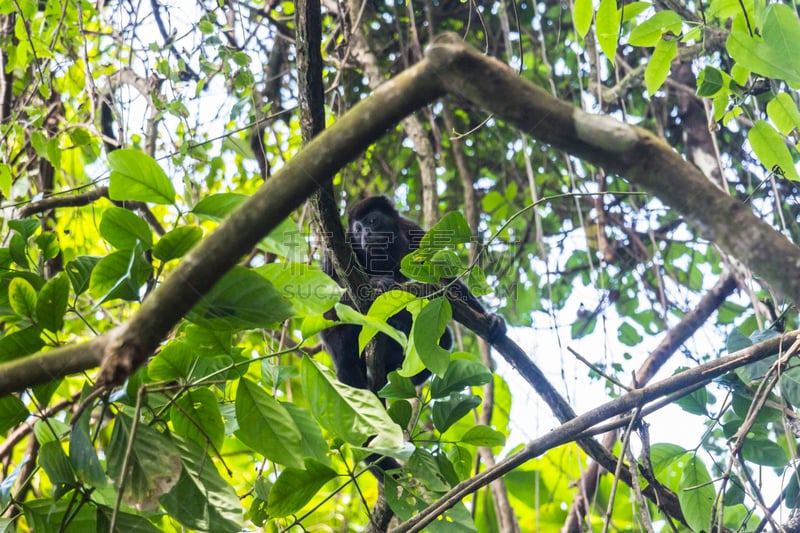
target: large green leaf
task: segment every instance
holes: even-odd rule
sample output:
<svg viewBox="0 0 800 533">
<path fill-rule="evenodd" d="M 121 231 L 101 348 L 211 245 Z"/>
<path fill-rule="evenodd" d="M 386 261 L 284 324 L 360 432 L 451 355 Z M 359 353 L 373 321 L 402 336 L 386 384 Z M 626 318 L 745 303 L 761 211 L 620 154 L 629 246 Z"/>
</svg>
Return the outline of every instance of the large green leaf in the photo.
<svg viewBox="0 0 800 533">
<path fill-rule="evenodd" d="M 788 135 L 797 129 L 800 129 L 800 111 L 789 93 L 782 92 L 777 94 L 774 98 L 767 103 L 767 111 L 770 119 L 774 123 L 781 134 Z"/>
<path fill-rule="evenodd" d="M 751 71 L 767 77 L 783 80 L 795 85 L 800 84 L 800 20 L 792 7 L 778 3 L 771 3 L 766 9 L 760 39 L 751 35 L 743 15 L 739 14 L 734 20 L 731 31 L 726 43 L 728 51 L 735 61 Z"/>
<path fill-rule="evenodd" d="M 152 272 L 152 267 L 138 246 L 132 249 L 114 252 L 100 260 L 91 272 L 89 290 L 90 294 L 101 303 L 118 298 L 130 301 L 137 301 L 140 297 L 140 290 Z"/>
<path fill-rule="evenodd" d="M 430 388 L 432 398 L 441 398 L 453 392 L 457 392 L 471 386 L 481 386 L 489 383 L 492 379 L 493 374 L 485 365 L 479 362 L 465 359 L 456 359 L 451 361 L 447 369 L 442 377 L 435 377 Z"/>
<path fill-rule="evenodd" d="M 336 477 L 336 472 L 324 464 L 309 458 L 305 458 L 304 469 L 291 467 L 283 470 L 276 481 L 269 494 L 268 506 L 269 514 L 275 517 L 285 517 L 297 512 L 313 498 L 316 494 L 327 482 Z"/>
<path fill-rule="evenodd" d="M 154 381 L 170 381 L 189 378 L 195 359 L 195 355 L 192 350 L 193 345 L 184 339 L 173 339 L 166 344 L 152 360 L 148 366 L 148 374 L 150 379 Z"/>
<path fill-rule="evenodd" d="M 695 531 L 708 530 L 713 512 L 716 493 L 709 474 L 704 464 L 693 454 L 685 463 L 679 485 L 678 498 L 687 524 Z"/>
<path fill-rule="evenodd" d="M 37 295 L 36 291 L 28 281 L 22 278 L 18 277 L 11 280 L 8 290 L 10 307 L 19 315 L 34 320 L 36 311 Z"/>
<path fill-rule="evenodd" d="M 600 0 L 600 2 L 596 17 L 595 25 L 597 38 L 602 50 L 611 63 L 614 64 L 621 21 L 621 19 L 616 0 Z"/>
<path fill-rule="evenodd" d="M 351 444 L 361 447 L 371 436 L 377 436 L 370 444 L 371 448 L 402 458 L 407 452 L 403 447 L 403 436 L 401 428 L 389 416 L 378 398 L 370 391 L 351 387 L 341 383 L 330 372 L 321 368 L 320 364 L 308 357 L 304 357 L 301 366 L 301 381 L 311 412 L 324 428 Z"/>
<path fill-rule="evenodd" d="M 318 423 L 313 417 L 309 411 L 295 404 L 286 402 L 282 404 L 290 415 L 301 434 L 301 454 L 306 458 L 313 458 L 324 464 L 330 464 L 329 448 Z"/>
<path fill-rule="evenodd" d="M 224 218 L 245 201 L 249 198 L 245 195 L 233 193 L 219 193 L 207 196 L 198 202 L 192 210 L 194 214 L 202 218 L 219 221 Z"/>
<path fill-rule="evenodd" d="M 304 264 L 292 262 L 270 263 L 254 270 L 270 281 L 277 290 L 288 299 L 299 316 L 318 315 L 332 308 L 340 299 L 344 291 L 333 279 L 318 268 Z"/>
<path fill-rule="evenodd" d="M 47 281 L 40 291 L 36 304 L 36 314 L 38 322 L 42 327 L 52 332 L 56 332 L 60 331 L 64 323 L 64 317 L 68 304 L 70 283 L 66 275 L 62 273 Z"/>
<path fill-rule="evenodd" d="M 37 327 L 29 327 L 22 330 L 11 333 L 6 335 L 0 339 L 0 362 L 8 361 L 32 354 L 36 352 L 45 345 L 41 338 L 41 330 Z"/>
<path fill-rule="evenodd" d="M 573 8 L 573 21 L 577 34 L 583 39 L 586 35 L 591 25 L 593 13 L 593 6 L 591 0 L 575 0 Z"/>
<path fill-rule="evenodd" d="M 242 531 L 242 506 L 234 489 L 218 472 L 208 455 L 196 444 L 191 441 L 175 438 L 174 446 L 179 451 L 182 468 L 179 480 L 170 491 L 161 498 L 160 502 L 170 515 L 187 528 L 202 531 L 226 533 Z"/>
<path fill-rule="evenodd" d="M 156 244 L 153 250 L 153 256 L 163 262 L 167 262 L 182 257 L 201 240 L 203 233 L 202 229 L 196 226 L 180 226 L 165 234 Z"/>
<path fill-rule="evenodd" d="M 796 181 L 800 179 L 794 165 L 794 160 L 787 146 L 785 145 L 781 136 L 768 122 L 758 119 L 748 133 L 748 139 L 756 155 L 761 162 L 767 169 L 771 170 L 779 168 L 785 177 Z"/>
<path fill-rule="evenodd" d="M 70 433 L 69 446 L 69 458 L 72 466 L 77 476 L 82 482 L 97 488 L 103 488 L 107 483 L 107 479 L 90 436 L 89 427 L 90 412 L 86 410 L 79 421 L 75 424 Z"/>
<path fill-rule="evenodd" d="M 445 400 L 439 400 L 434 403 L 432 412 L 434 425 L 440 432 L 444 432 L 473 409 L 481 404 L 481 398 L 472 394 L 460 393 L 455 393 Z"/>
<path fill-rule="evenodd" d="M 656 46 L 662 39 L 665 35 L 675 37 L 682 33 L 682 22 L 680 16 L 672 10 L 663 10 L 655 13 L 652 17 L 633 28 L 628 39 L 628 44 L 635 46 L 641 46 L 645 47 Z"/>
<path fill-rule="evenodd" d="M 677 42 L 676 38 L 665 38 L 659 40 L 656 45 L 653 53 L 647 65 L 645 72 L 645 81 L 648 93 L 652 97 L 658 89 L 662 86 L 670 72 L 672 62 L 677 53 Z"/>
<path fill-rule="evenodd" d="M 448 324 L 452 317 L 451 306 L 445 297 L 439 297 L 428 302 L 422 309 L 414 321 L 413 330 L 413 340 L 415 348 L 425 366 L 438 376 L 444 376 L 450 362 L 450 352 L 440 346 L 439 341 L 446 329 Z"/>
<path fill-rule="evenodd" d="M 301 451 L 301 434 L 294 421 L 283 405 L 250 380 L 243 378 L 239 382 L 236 397 L 236 415 L 239 427 L 236 436 L 243 442 L 272 461 L 281 464 L 300 468 L 304 465 Z"/>
<path fill-rule="evenodd" d="M 99 231 L 102 237 L 116 249 L 130 249 L 140 242 L 144 250 L 152 249 L 152 231 L 144 220 L 129 210 L 116 207 L 110 207 L 104 212 L 99 225 Z"/>
<path fill-rule="evenodd" d="M 132 432 L 133 419 L 127 414 L 122 412 L 117 414 L 107 452 L 107 466 L 109 476 L 117 482 L 121 480 L 123 465 L 127 466 L 125 477 L 124 494 L 128 502 L 152 508 L 160 497 L 169 491 L 178 481 L 181 471 L 181 460 L 179 451 L 167 436 L 143 423 L 137 424 L 135 436 Z"/>
<path fill-rule="evenodd" d="M 10 394 L 0 398 L 0 435 L 4 434 L 10 429 L 25 421 L 30 414 L 22 401 L 17 397 Z"/>
<path fill-rule="evenodd" d="M 97 264 L 101 259 L 100 257 L 80 256 L 74 260 L 67 263 L 65 269 L 74 290 L 77 296 L 89 289 L 91 273 Z"/>
<path fill-rule="evenodd" d="M 131 200 L 161 204 L 173 204 L 175 196 L 175 191 L 171 182 L 163 170 L 153 158 L 139 150 L 129 149 L 119 149 L 112 152 L 107 156 L 111 170 L 109 181 L 109 196 L 112 200 L 119 201 Z"/>
<path fill-rule="evenodd" d="M 221 449 L 225 435 L 223 422 L 218 400 L 209 388 L 196 388 L 188 391 L 177 399 L 170 411 L 170 417 L 176 433 L 204 448 L 211 442 L 217 451 Z"/>
<path fill-rule="evenodd" d="M 187 319 L 203 327 L 222 330 L 236 330 L 256 328 L 271 328 L 293 315 L 292 306 L 271 283 L 253 270 L 236 266 L 223 276 L 189 313 Z"/>
</svg>

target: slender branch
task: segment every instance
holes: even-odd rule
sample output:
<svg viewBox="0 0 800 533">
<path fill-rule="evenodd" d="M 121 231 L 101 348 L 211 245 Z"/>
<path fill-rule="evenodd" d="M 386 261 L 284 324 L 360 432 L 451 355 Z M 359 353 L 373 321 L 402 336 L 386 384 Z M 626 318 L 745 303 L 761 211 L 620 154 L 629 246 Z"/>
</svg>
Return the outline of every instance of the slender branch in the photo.
<svg viewBox="0 0 800 533">
<path fill-rule="evenodd" d="M 515 468 L 555 447 L 571 442 L 579 434 L 587 435 L 592 433 L 591 428 L 616 416 L 643 406 L 647 403 L 678 390 L 685 389 L 687 393 L 695 387 L 703 386 L 718 377 L 737 368 L 760 360 L 780 352 L 783 346 L 789 346 L 800 338 L 800 330 L 795 330 L 696 367 L 661 381 L 649 387 L 635 390 L 576 417 L 541 437 L 529 443 L 521 450 L 483 472 L 457 485 L 432 505 L 391 531 L 391 533 L 416 532 L 468 495 Z M 627 421 L 620 418 L 618 426 L 624 425 Z M 608 425 L 604 425 L 599 431 L 606 431 Z"/>
</svg>

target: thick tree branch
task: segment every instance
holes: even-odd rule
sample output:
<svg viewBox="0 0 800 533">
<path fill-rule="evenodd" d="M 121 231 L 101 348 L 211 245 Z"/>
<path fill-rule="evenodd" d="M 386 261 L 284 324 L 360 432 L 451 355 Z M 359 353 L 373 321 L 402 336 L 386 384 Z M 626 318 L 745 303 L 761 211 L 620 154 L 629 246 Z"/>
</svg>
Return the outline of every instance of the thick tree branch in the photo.
<svg viewBox="0 0 800 533">
<path fill-rule="evenodd" d="M 573 154 L 591 163 L 617 173 L 650 192 L 681 214 L 704 237 L 712 241 L 742 262 L 784 296 L 800 304 L 800 276 L 794 275 L 800 268 L 800 249 L 764 221 L 757 218 L 750 208 L 721 191 L 710 182 L 697 167 L 688 163 L 669 146 L 644 129 L 622 123 L 608 116 L 589 114 L 550 95 L 539 87 L 521 78 L 507 66 L 494 59 L 483 56 L 476 50 L 465 45 L 457 35 L 445 34 L 429 48 L 426 56 L 445 88 L 494 113 L 497 117 L 513 124 L 536 139 Z"/>
<path fill-rule="evenodd" d="M 83 344 L 59 348 L 0 365 L 0 395 L 23 390 L 28 387 L 96 367 L 102 354 L 104 360 L 99 384 L 120 383 L 149 357 L 174 326 L 220 278 L 323 183 L 329 182 L 341 166 L 354 159 L 376 139 L 410 112 L 440 97 L 443 93 L 438 79 L 429 62 L 422 62 L 382 85 L 372 96 L 361 102 L 335 124 L 320 134 L 272 177 L 257 192 L 186 256 L 171 275 L 143 302 L 138 312 L 119 328 Z"/>
<path fill-rule="evenodd" d="M 101 384 L 119 383 L 147 359 L 174 326 L 218 279 L 319 186 L 330 181 L 339 168 L 353 159 L 385 131 L 414 110 L 435 100 L 448 90 L 461 94 L 536 138 L 629 178 L 681 213 L 700 233 L 740 260 L 787 297 L 800 303 L 800 276 L 795 275 L 800 267 L 800 249 L 754 215 L 747 207 L 716 188 L 698 170 L 647 131 L 604 116 L 591 115 L 554 98 L 498 61 L 483 56 L 450 34 L 431 46 L 426 59 L 384 84 L 305 147 L 183 260 L 175 272 L 144 301 L 139 311 L 115 333 L 113 344 L 104 334 L 89 345 L 104 347 L 105 355 Z M 40 368 L 42 358 L 56 361 L 83 347 L 64 347 L 15 362 L 13 372 L 7 371 L 9 364 L 0 365 L 0 394 L 21 390 L 36 383 L 47 382 L 66 373 L 43 373 Z M 92 368 L 97 359 L 90 357 L 81 365 L 68 360 L 60 364 L 73 372 Z"/>
</svg>

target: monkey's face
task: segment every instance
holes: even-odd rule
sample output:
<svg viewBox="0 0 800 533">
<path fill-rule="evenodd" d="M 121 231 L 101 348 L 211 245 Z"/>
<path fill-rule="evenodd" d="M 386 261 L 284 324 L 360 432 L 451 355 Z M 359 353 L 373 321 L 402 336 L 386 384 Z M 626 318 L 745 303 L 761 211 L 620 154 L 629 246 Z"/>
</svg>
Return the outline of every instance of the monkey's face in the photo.
<svg viewBox="0 0 800 533">
<path fill-rule="evenodd" d="M 351 243 L 362 267 L 371 274 L 392 275 L 399 266 L 399 262 L 408 250 L 408 243 L 399 228 L 398 220 L 390 214 L 377 209 L 365 212 L 355 219 L 350 221 L 350 235 Z"/>
</svg>

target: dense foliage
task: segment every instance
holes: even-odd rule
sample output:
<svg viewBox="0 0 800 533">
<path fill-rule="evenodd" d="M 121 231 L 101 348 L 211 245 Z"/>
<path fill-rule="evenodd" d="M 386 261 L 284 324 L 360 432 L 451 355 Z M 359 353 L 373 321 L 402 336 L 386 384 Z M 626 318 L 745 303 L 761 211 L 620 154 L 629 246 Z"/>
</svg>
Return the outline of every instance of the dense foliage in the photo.
<svg viewBox="0 0 800 533">
<path fill-rule="evenodd" d="M 407 364 L 379 395 L 339 384 L 317 335 L 344 290 L 318 268 L 322 250 L 310 203 L 285 219 L 246 254 L 219 268 L 220 257 L 189 255 L 192 265 L 208 268 L 209 291 L 193 286 L 181 299 L 159 300 L 158 291 L 193 250 L 302 149 L 298 48 L 309 45 L 295 10 L 313 4 L 273 1 L 151 3 L 0 0 L 0 530 L 87 531 L 371 530 L 386 528 L 378 516 L 411 519 L 465 480 L 480 480 L 427 527 L 429 531 L 580 531 L 587 524 L 612 531 L 751 531 L 781 524 L 787 531 L 800 531 L 791 512 L 798 505 L 797 406 L 800 406 L 800 371 L 792 358 L 795 338 L 711 383 L 701 380 L 660 394 L 683 410 L 679 418 L 696 422 L 690 445 L 649 440 L 647 425 L 676 424 L 640 403 L 602 441 L 627 466 L 601 475 L 586 433 L 568 431 L 490 484 L 477 475 L 558 425 L 505 361 L 492 361 L 488 346 L 464 325 L 452 321 L 451 302 L 393 290 L 378 297 L 367 314 L 339 307 L 340 319 L 363 326 L 362 345 L 384 331 L 406 346 Z M 340 211 L 367 195 L 387 194 L 405 216 L 434 229 L 404 265 L 421 283 L 460 275 L 487 308 L 507 319 L 511 336 L 582 411 L 645 386 L 666 363 L 663 377 L 777 337 L 797 326 L 796 305 L 645 187 L 533 139 L 463 96 L 447 95 L 403 120 L 332 178 Z M 800 86 L 800 15 L 794 5 L 750 0 L 547 2 L 322 2 L 322 74 L 326 122 L 333 124 L 387 80 L 423 60 L 426 47 L 448 30 L 569 104 L 650 130 L 794 244 L 800 239 L 797 161 Z M 117 349 L 113 336 L 141 311 L 174 307 L 171 331 L 147 361 L 136 361 L 117 383 L 97 388 L 98 354 Z M 405 464 L 381 491 L 362 460 L 371 451 L 393 456 Z M 409 337 L 387 326 L 387 319 L 403 307 L 415 317 Z M 11 385 L 2 381 L 21 361 L 50 361 Z M 434 340 L 449 322 L 454 330 L 454 353 L 443 352 Z M 419 389 L 408 378 L 424 365 L 436 375 Z"/>
</svg>

